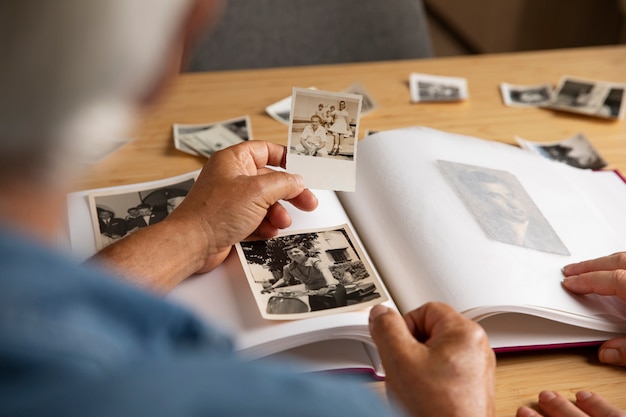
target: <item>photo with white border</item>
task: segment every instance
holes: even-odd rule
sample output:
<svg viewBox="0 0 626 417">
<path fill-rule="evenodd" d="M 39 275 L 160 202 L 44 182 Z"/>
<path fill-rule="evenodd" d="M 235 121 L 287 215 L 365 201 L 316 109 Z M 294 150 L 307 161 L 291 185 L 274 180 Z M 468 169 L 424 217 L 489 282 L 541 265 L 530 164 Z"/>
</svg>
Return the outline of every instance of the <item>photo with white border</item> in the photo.
<svg viewBox="0 0 626 417">
<path fill-rule="evenodd" d="M 166 218 L 184 199 L 195 182 L 198 171 L 163 181 L 156 187 L 147 187 L 141 184 L 134 186 L 124 187 L 124 191 L 112 190 L 95 191 L 87 195 L 94 236 L 97 251 L 101 250 L 110 244 L 131 234 L 139 229 L 159 222 Z"/>
<path fill-rule="evenodd" d="M 436 102 L 459 101 L 467 99 L 469 96 L 467 81 L 465 78 L 432 75 L 419 73 L 411 73 L 409 77 L 409 82 L 411 101 L 415 103 L 420 102 Z"/>
<path fill-rule="evenodd" d="M 368 261 L 348 225 L 344 225 L 318 229 L 314 229 L 287 234 L 266 240 L 244 241 L 237 244 L 236 249 L 258 307 L 263 318 L 273 320 L 291 320 L 363 309 L 388 300 L 384 287 Z"/>
<path fill-rule="evenodd" d="M 517 85 L 506 83 L 501 83 L 500 88 L 503 102 L 506 106 L 515 107 L 538 107 L 551 102 L 553 89 L 550 84 L 524 85 Z"/>
<path fill-rule="evenodd" d="M 173 124 L 173 130 L 174 144 L 176 149 L 192 155 L 201 155 L 209 158 L 212 153 L 238 143 L 252 139 L 251 125 L 249 116 L 245 115 L 240 117 L 213 123 L 201 124 Z"/>
<path fill-rule="evenodd" d="M 564 163 L 577 168 L 597 170 L 606 167 L 607 163 L 602 157 L 584 133 L 579 133 L 571 137 L 560 141 L 544 142 L 532 142 L 519 137 L 515 138 L 520 147 L 524 149 L 548 159 Z"/>
<path fill-rule="evenodd" d="M 555 90 L 552 100 L 545 107 L 552 109 L 578 113 L 606 119 L 622 119 L 624 112 L 624 101 L 626 84 L 563 76 Z"/>
<path fill-rule="evenodd" d="M 356 163 L 359 125 L 362 100 L 362 95 L 298 88 L 294 88 L 290 116 L 286 168 L 288 172 L 301 174 L 308 188 L 342 191 L 354 191 L 356 183 Z"/>
</svg>

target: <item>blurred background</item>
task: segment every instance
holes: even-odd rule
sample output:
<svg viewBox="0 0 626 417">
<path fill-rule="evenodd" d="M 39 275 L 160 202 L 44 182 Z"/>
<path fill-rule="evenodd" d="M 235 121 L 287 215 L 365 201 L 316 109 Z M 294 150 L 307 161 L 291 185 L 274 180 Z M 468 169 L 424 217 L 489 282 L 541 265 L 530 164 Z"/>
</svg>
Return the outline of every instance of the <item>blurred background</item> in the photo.
<svg viewBox="0 0 626 417">
<path fill-rule="evenodd" d="M 447 56 L 577 47 L 626 43 L 626 0 L 423 0 L 425 8 L 435 56 Z"/>
</svg>

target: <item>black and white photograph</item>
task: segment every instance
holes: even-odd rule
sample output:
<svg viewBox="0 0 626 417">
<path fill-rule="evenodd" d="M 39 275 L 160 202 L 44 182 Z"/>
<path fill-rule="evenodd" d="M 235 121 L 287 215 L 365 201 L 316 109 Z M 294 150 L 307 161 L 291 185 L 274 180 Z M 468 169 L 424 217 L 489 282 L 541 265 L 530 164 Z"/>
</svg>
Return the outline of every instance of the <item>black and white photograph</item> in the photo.
<svg viewBox="0 0 626 417">
<path fill-rule="evenodd" d="M 265 240 L 245 241 L 236 245 L 236 249 L 258 306 L 263 317 L 267 319 L 283 320 L 303 318 L 365 308 L 386 301 L 387 296 L 380 281 L 369 264 L 348 226 L 342 225 L 331 228 L 310 230 Z"/>
<path fill-rule="evenodd" d="M 214 152 L 244 141 L 252 140 L 250 118 L 246 115 L 241 117 L 207 124 L 174 124 L 173 129 L 174 144 L 176 149 L 192 155 L 201 155 L 209 158 Z"/>
<path fill-rule="evenodd" d="M 373 111 L 378 107 L 377 103 L 371 95 L 361 83 L 355 82 L 349 87 L 341 91 L 348 93 L 362 95 L 361 116 L 365 116 Z"/>
<path fill-rule="evenodd" d="M 291 108 L 291 104 L 292 96 L 289 96 L 276 102 L 271 104 L 266 107 L 266 113 L 279 122 L 285 125 L 289 126 Z"/>
<path fill-rule="evenodd" d="M 551 160 L 558 161 L 577 168 L 597 170 L 606 167 L 607 163 L 590 141 L 584 133 L 579 133 L 571 137 L 560 141 L 544 142 L 532 142 L 516 136 L 516 141 L 522 148 Z"/>
<path fill-rule="evenodd" d="M 467 82 L 466 78 L 441 76 L 417 73 L 410 73 L 409 82 L 411 101 L 415 103 L 420 102 L 436 102 L 459 101 L 467 99 L 469 96 Z"/>
<path fill-rule="evenodd" d="M 439 160 L 438 163 L 444 173 L 446 178 L 473 217 L 489 239 L 534 250 L 561 255 L 571 255 L 551 225 L 533 201 L 517 178 L 509 172 L 447 161 Z"/>
<path fill-rule="evenodd" d="M 584 114 L 601 118 L 618 119 L 623 117 L 624 107 L 624 92 L 626 84 L 613 83 L 604 81 L 590 80 L 575 78 L 564 75 L 556 88 L 552 100 L 545 106 L 552 109 Z"/>
<path fill-rule="evenodd" d="M 529 85 L 517 85 L 506 83 L 500 83 L 500 90 L 504 104 L 511 107 L 538 107 L 549 103 L 552 98 L 553 87 L 549 84 Z"/>
<path fill-rule="evenodd" d="M 308 89 L 294 88 L 293 92 L 291 118 L 289 127 L 287 165 L 287 171 L 301 174 L 309 188 L 328 189 L 339 191 L 353 191 L 355 186 L 356 158 L 358 139 L 358 131 L 362 99 L 362 95 Z"/>
<path fill-rule="evenodd" d="M 125 187 L 124 191 L 96 193 L 89 194 L 88 199 L 96 247 L 99 250 L 118 240 L 123 238 L 144 227 L 158 223 L 166 218 L 184 199 L 195 182 L 196 173 L 189 173 L 185 178 L 178 177 L 177 181 L 165 184 L 157 188 L 141 188 Z"/>
</svg>

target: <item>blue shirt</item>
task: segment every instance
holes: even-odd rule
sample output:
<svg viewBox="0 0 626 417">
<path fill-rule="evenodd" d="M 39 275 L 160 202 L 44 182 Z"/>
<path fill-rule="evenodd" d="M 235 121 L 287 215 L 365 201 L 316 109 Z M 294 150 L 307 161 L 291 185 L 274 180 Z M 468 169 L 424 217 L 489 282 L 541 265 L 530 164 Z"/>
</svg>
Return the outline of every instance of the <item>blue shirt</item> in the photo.
<svg viewBox="0 0 626 417">
<path fill-rule="evenodd" d="M 354 381 L 310 374 L 299 374 L 288 363 L 243 362 L 232 352 L 231 340 L 205 325 L 184 309 L 127 285 L 95 269 L 77 265 L 72 261 L 22 237 L 0 229 L 0 416 L 81 416 L 131 417 L 244 416 L 383 416 L 396 415 L 377 396 Z"/>
</svg>

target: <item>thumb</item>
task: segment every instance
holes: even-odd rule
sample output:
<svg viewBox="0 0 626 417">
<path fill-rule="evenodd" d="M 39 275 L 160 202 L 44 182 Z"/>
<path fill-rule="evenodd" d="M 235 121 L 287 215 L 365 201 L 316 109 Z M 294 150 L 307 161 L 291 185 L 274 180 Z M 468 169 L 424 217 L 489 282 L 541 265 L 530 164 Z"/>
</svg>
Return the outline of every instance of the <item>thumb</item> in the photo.
<svg viewBox="0 0 626 417">
<path fill-rule="evenodd" d="M 600 361 L 606 364 L 622 366 L 626 366 L 626 337 L 612 339 L 603 343 L 600 347 L 598 355 Z"/>
<path fill-rule="evenodd" d="M 404 319 L 399 313 L 388 307 L 382 305 L 378 305 L 371 308 L 369 319 L 369 329 L 385 367 L 391 367 L 391 362 L 396 360 L 401 364 L 403 360 L 401 355 L 405 353 L 408 355 L 415 356 L 415 345 L 420 345 L 410 332 Z"/>
<path fill-rule="evenodd" d="M 254 177 L 256 181 L 255 187 L 262 192 L 262 196 L 268 204 L 268 207 L 280 200 L 292 200 L 302 194 L 305 189 L 304 179 L 298 174 L 291 174 L 286 172 L 276 171 L 271 172 Z"/>
</svg>

